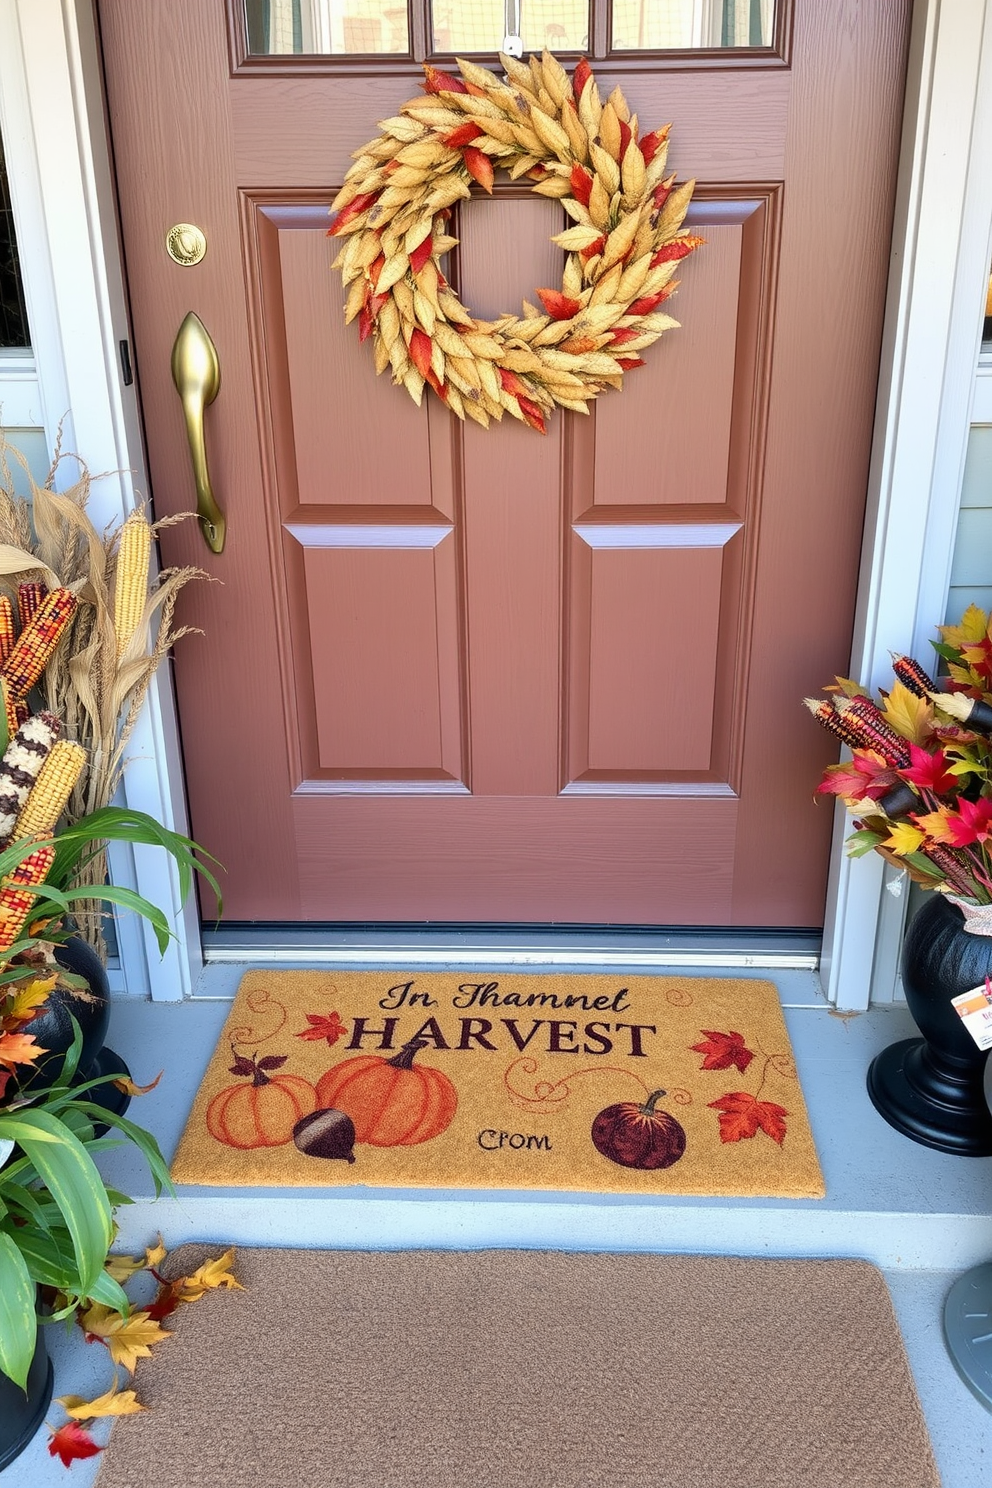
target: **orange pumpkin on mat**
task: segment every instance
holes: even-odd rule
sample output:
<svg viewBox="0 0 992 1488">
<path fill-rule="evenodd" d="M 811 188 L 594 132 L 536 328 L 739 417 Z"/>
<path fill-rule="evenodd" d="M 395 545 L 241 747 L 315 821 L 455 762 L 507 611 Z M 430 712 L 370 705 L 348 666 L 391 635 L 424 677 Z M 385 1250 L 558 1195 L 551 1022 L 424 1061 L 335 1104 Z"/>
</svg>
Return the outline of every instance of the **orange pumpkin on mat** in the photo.
<svg viewBox="0 0 992 1488">
<path fill-rule="evenodd" d="M 284 1064 L 286 1056 L 268 1056 L 258 1061 L 254 1056 L 250 1059 L 236 1054 L 230 1073 L 242 1076 L 252 1075 L 251 1083 L 228 1086 L 211 1100 L 205 1118 L 208 1131 L 218 1141 L 240 1149 L 282 1145 L 291 1141 L 296 1123 L 317 1108 L 317 1094 L 312 1084 L 298 1075 L 269 1073 Z"/>
<path fill-rule="evenodd" d="M 425 1040 L 413 1040 L 391 1059 L 366 1054 L 333 1066 L 319 1081 L 316 1090 L 318 1108 L 343 1110 L 354 1122 L 356 1142 L 381 1147 L 418 1145 L 439 1135 L 449 1126 L 457 1108 L 457 1092 L 448 1077 L 436 1068 L 412 1064 L 416 1051 L 426 1046 Z"/>
</svg>

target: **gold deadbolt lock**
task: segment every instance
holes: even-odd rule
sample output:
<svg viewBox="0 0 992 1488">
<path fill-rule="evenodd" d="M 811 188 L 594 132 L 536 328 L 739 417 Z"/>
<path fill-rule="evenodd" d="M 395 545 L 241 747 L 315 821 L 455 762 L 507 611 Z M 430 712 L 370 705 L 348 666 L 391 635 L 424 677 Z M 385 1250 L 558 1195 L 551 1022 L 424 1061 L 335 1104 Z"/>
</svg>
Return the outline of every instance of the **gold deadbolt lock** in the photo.
<svg viewBox="0 0 992 1488">
<path fill-rule="evenodd" d="M 202 260 L 206 252 L 207 245 L 205 236 L 199 228 L 189 223 L 178 223 L 171 228 L 166 237 L 166 248 L 171 258 L 180 266 L 194 266 Z"/>
</svg>

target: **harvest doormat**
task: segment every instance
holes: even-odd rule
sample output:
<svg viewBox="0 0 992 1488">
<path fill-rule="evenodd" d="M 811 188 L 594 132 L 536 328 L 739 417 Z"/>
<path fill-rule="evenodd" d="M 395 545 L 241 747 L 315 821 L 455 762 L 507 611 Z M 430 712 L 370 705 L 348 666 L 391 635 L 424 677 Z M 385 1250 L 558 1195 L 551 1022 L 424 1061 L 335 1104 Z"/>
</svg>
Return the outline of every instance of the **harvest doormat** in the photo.
<svg viewBox="0 0 992 1488">
<path fill-rule="evenodd" d="M 602 1191 L 627 1193 L 821 1197 L 824 1187 L 776 989 L 770 982 L 657 977 L 429 974 L 252 971 L 246 974 L 200 1089 L 171 1171 L 177 1182 L 214 1185 L 370 1185 Z"/>
<path fill-rule="evenodd" d="M 511 1251 L 370 1253 L 239 1250 L 234 1269 L 245 1287 L 181 1309 L 167 1321 L 174 1335 L 138 1368 L 137 1389 L 148 1410 L 115 1423 L 98 1488 L 532 1488 L 916 1488 L 940 1488 L 926 1431 L 883 1277 L 868 1263 Z M 217 1247 L 187 1246 L 168 1258 L 172 1275 L 192 1270 Z"/>
</svg>

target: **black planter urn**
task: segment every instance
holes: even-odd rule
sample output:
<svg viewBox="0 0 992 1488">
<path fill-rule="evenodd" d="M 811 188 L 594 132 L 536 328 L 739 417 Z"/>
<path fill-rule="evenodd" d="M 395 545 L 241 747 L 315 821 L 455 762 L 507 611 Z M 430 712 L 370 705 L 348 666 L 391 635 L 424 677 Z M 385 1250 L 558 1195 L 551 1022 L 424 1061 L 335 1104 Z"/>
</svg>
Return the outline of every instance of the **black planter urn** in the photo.
<svg viewBox="0 0 992 1488">
<path fill-rule="evenodd" d="M 944 1152 L 964 1156 L 992 1156 L 992 1114 L 986 1101 L 983 1084 L 988 1051 L 980 1050 L 951 1002 L 955 996 L 984 985 L 986 976 L 992 976 L 992 937 L 967 933 L 961 909 L 934 892 L 909 924 L 902 953 L 902 974 L 907 1004 L 922 1037 L 900 1041 L 883 1050 L 872 1062 L 867 1077 L 868 1094 L 877 1110 L 894 1128 L 919 1143 Z"/>
<path fill-rule="evenodd" d="M 81 937 L 72 937 L 56 947 L 55 956 L 61 966 L 85 980 L 87 991 L 82 997 L 69 987 L 56 987 L 49 996 L 46 1006 L 19 1031 L 32 1035 L 48 1053 L 37 1061 L 30 1076 L 22 1082 L 22 1089 L 40 1088 L 51 1084 L 59 1075 L 73 1038 L 73 1018 L 79 1026 L 82 1037 L 82 1048 L 76 1073 L 71 1083 L 76 1086 L 102 1076 L 129 1077 L 128 1068 L 120 1056 L 104 1045 L 110 1021 L 110 991 L 106 973 L 98 954 Z M 85 1098 L 114 1114 L 123 1114 L 131 1098 L 109 1081 L 86 1092 Z"/>
<path fill-rule="evenodd" d="M 28 1446 L 44 1419 L 51 1400 L 53 1388 L 53 1369 L 47 1353 L 43 1328 L 39 1327 L 37 1343 L 28 1376 L 26 1392 L 6 1375 L 0 1373 L 0 1472 Z"/>
</svg>

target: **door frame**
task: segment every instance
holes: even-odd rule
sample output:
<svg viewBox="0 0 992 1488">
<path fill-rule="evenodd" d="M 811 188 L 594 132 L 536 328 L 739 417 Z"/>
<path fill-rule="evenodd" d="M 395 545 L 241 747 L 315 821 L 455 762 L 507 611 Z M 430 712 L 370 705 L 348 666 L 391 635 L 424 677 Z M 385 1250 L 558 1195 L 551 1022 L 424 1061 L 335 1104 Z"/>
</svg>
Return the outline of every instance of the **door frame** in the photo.
<svg viewBox="0 0 992 1488">
<path fill-rule="evenodd" d="M 892 258 L 851 674 L 877 685 L 888 677 L 890 650 L 925 652 L 946 597 L 972 402 L 992 237 L 992 0 L 915 0 Z M 148 485 L 134 388 L 121 385 L 119 346 L 129 335 L 92 0 L 0 0 L 0 113 L 49 444 L 63 416 L 65 446 L 79 451 L 94 471 L 115 471 L 98 484 L 93 504 L 102 519 L 120 518 Z M 900 880 L 876 856 L 852 862 L 843 855 L 844 819 L 839 810 L 832 851 L 821 973 L 826 994 L 840 1007 L 855 1009 L 896 995 L 898 951 L 906 908 Z M 178 936 L 161 962 L 145 929 L 122 922 L 119 990 L 169 1001 L 190 994 L 203 964 L 193 906 L 180 910 L 176 874 L 163 855 L 140 849 L 112 856 L 114 881 L 133 884 L 170 912 Z M 144 713 L 124 785 L 128 802 L 181 829 L 185 821 L 181 760 L 171 685 L 163 672 Z"/>
</svg>

